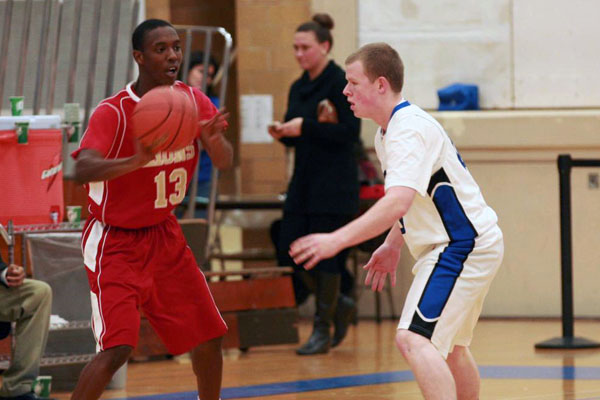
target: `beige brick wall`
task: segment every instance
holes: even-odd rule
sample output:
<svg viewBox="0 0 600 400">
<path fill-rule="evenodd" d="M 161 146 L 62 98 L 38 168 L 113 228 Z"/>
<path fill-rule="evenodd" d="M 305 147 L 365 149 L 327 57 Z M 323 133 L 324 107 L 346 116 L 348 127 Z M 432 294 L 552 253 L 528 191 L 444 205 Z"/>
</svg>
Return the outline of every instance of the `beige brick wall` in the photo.
<svg viewBox="0 0 600 400">
<path fill-rule="evenodd" d="M 169 21 L 171 20 L 170 5 L 170 0 L 146 0 L 145 4 L 146 12 L 146 18 L 152 18 L 163 19 Z"/>
<path fill-rule="evenodd" d="M 269 94 L 273 96 L 273 117 L 277 120 L 282 120 L 287 104 L 287 95 L 290 84 L 302 73 L 293 56 L 292 43 L 294 32 L 298 25 L 310 18 L 311 0 L 266 0 L 262 1 L 236 0 L 236 31 L 238 55 L 237 65 L 239 74 L 238 85 L 239 96 L 254 94 Z M 253 194 L 274 194 L 286 190 L 285 155 L 284 147 L 278 142 L 255 144 L 240 144 L 241 185 L 242 193 Z"/>
<path fill-rule="evenodd" d="M 275 120 L 281 120 L 286 110 L 288 90 L 292 82 L 300 76 L 301 72 L 293 55 L 293 36 L 298 25 L 309 20 L 315 12 L 328 12 L 336 23 L 333 31 L 334 39 L 334 49 L 331 56 L 341 65 L 345 57 L 356 48 L 356 2 L 347 0 L 266 0 L 260 1 L 236 0 L 236 24 L 238 56 L 238 95 L 259 94 L 269 94 L 273 96 L 273 116 Z M 240 144 L 241 187 L 242 193 L 257 194 L 272 194 L 284 191 L 287 185 L 285 150 L 281 144 L 276 142 L 268 144 Z"/>
</svg>

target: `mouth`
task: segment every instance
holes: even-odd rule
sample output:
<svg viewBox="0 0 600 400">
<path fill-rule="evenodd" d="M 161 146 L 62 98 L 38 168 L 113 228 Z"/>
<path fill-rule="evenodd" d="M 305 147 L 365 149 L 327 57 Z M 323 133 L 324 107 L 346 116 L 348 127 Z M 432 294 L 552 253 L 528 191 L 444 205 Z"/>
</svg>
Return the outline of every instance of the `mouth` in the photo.
<svg viewBox="0 0 600 400">
<path fill-rule="evenodd" d="M 178 66 L 171 66 L 173 67 L 169 67 L 166 72 L 167 75 L 173 78 L 176 78 L 177 76 L 178 70 Z"/>
</svg>

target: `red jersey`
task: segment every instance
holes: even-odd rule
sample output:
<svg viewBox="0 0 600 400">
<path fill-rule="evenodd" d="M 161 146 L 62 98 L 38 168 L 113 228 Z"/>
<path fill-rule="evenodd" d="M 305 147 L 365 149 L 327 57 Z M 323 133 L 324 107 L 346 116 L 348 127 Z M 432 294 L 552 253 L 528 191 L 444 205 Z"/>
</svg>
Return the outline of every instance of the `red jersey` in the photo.
<svg viewBox="0 0 600 400">
<path fill-rule="evenodd" d="M 105 224 L 131 229 L 150 226 L 162 222 L 183 199 L 197 163 L 199 154 L 198 142 L 195 140 L 183 149 L 173 152 L 161 152 L 156 154 L 155 159 L 143 167 L 111 180 L 96 182 L 87 183 L 89 209 L 92 216 Z M 82 149 L 93 149 L 99 152 L 108 160 L 133 156 L 135 151 L 134 139 L 130 119 L 136 105 L 140 100 L 129 83 L 124 89 L 99 104 L 92 114 L 87 128 L 81 140 L 79 148 L 72 155 L 75 159 Z M 172 87 L 185 91 L 191 95 L 197 107 L 199 120 L 209 119 L 216 114 L 217 110 L 206 95 L 199 90 L 177 81 Z"/>
</svg>

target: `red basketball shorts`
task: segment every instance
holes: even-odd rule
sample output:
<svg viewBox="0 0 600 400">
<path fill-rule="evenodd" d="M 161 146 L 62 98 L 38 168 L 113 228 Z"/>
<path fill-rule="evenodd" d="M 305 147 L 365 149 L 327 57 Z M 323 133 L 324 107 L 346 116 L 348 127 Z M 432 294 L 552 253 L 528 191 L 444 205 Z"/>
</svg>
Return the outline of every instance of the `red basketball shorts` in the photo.
<svg viewBox="0 0 600 400">
<path fill-rule="evenodd" d="M 140 326 L 140 308 L 164 343 L 171 354 L 179 354 L 189 351 L 201 343 L 225 335 L 227 327 L 217 308 L 204 276 L 200 270 L 175 218 L 171 216 L 159 225 L 138 229 L 123 229 L 103 224 L 91 216 L 85 224 L 82 241 L 82 249 L 91 292 L 92 314 L 92 325 L 99 352 L 122 344 L 136 347 Z"/>
</svg>

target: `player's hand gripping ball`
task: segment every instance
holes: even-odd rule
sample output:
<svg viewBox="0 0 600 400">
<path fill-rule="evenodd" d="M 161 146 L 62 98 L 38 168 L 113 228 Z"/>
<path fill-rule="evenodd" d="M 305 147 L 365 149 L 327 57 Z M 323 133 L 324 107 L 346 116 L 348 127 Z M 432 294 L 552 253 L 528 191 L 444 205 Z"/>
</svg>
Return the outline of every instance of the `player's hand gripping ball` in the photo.
<svg viewBox="0 0 600 400">
<path fill-rule="evenodd" d="M 197 109 L 190 93 L 173 87 L 161 86 L 151 90 L 144 95 L 136 106 L 132 118 L 133 132 L 143 146 L 151 149 L 153 153 L 178 150 L 192 143 L 198 133 Z"/>
</svg>

